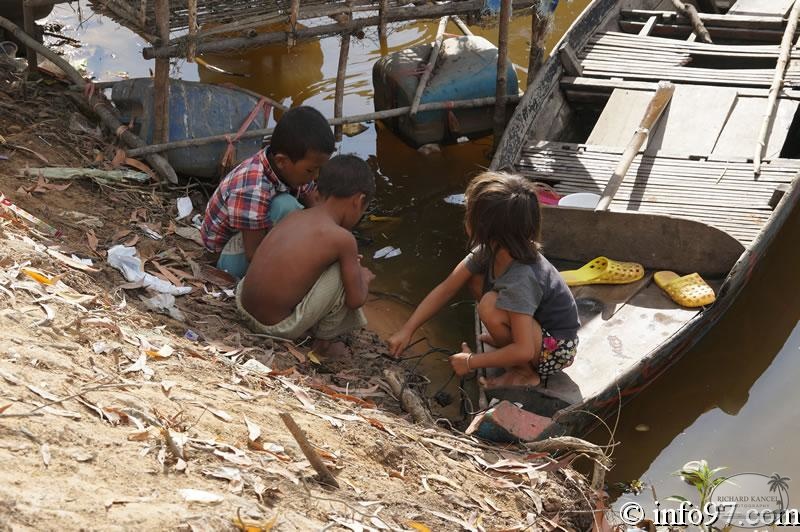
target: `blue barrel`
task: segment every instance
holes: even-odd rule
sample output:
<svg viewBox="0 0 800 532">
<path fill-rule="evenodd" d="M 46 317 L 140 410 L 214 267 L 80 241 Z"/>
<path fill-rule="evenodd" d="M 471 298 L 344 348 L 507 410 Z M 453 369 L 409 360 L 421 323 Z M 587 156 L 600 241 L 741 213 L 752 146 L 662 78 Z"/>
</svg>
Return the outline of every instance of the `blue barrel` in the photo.
<svg viewBox="0 0 800 532">
<path fill-rule="evenodd" d="M 177 80 L 170 80 L 169 113 L 169 140 L 172 141 L 235 133 L 258 103 L 260 97 L 247 91 L 210 84 Z M 130 117 L 134 118 L 133 132 L 141 137 L 147 144 L 152 144 L 154 125 L 153 114 L 153 80 L 149 78 L 137 78 L 115 83 L 112 92 L 112 100 L 121 113 L 123 123 L 129 123 Z M 200 146 L 181 148 L 164 152 L 168 160 L 178 174 L 209 179 L 220 177 L 220 163 L 227 146 L 226 142 L 222 141 Z M 235 142 L 235 163 L 239 162 L 253 154 L 262 147 L 262 137 L 256 137 Z M 247 130 L 266 128 L 264 112 L 260 111 Z"/>
<path fill-rule="evenodd" d="M 445 39 L 435 69 L 421 98 L 421 103 L 428 103 L 491 97 L 496 95 L 497 48 L 484 38 L 477 36 L 464 36 Z M 489 133 L 493 127 L 493 105 L 480 108 L 419 112 L 413 117 L 406 115 L 384 121 L 390 128 L 412 144 L 417 146 L 428 143 L 452 142 L 461 136 L 474 137 Z M 432 45 L 424 44 L 387 55 L 378 60 L 373 68 L 374 101 L 376 112 L 411 105 L 422 71 L 426 66 Z M 510 60 L 507 64 L 507 95 L 518 95 L 518 78 Z"/>
</svg>

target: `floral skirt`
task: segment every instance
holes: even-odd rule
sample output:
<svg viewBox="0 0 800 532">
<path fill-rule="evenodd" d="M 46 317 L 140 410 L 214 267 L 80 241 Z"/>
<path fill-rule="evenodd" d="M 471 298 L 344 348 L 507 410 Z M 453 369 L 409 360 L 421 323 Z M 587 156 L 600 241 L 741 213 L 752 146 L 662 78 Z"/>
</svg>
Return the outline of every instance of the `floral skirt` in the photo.
<svg viewBox="0 0 800 532">
<path fill-rule="evenodd" d="M 544 379 L 571 365 L 575 358 L 579 341 L 577 337 L 570 339 L 557 339 L 550 335 L 547 331 L 543 330 L 543 337 L 541 354 L 539 360 L 538 365 L 533 368 L 540 377 Z"/>
</svg>

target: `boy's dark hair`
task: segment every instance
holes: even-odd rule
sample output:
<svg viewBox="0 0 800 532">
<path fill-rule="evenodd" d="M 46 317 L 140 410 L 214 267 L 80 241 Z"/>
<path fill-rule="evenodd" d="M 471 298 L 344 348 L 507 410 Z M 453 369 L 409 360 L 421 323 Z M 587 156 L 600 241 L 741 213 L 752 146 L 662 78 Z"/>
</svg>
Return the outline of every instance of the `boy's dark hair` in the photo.
<svg viewBox="0 0 800 532">
<path fill-rule="evenodd" d="M 365 194 L 368 203 L 375 196 L 375 181 L 373 172 L 367 163 L 359 157 L 351 154 L 344 154 L 333 157 L 321 168 L 319 177 L 317 181 L 318 191 L 322 197 L 334 197 L 341 198 L 348 197 L 358 194 Z"/>
<path fill-rule="evenodd" d="M 330 155 L 335 149 L 335 140 L 330 126 L 322 114 L 314 108 L 307 106 L 301 106 L 287 110 L 278 122 L 273 132 L 270 143 L 270 148 L 273 153 L 281 153 L 286 155 L 294 162 L 304 158 L 309 150 L 313 150 Z"/>
<path fill-rule="evenodd" d="M 466 209 L 465 222 L 469 235 L 469 248 L 473 249 L 477 247 L 492 254 L 497 246 L 505 248 L 514 259 L 524 263 L 534 262 L 538 254 L 541 220 L 540 209 L 535 187 L 532 182 L 520 176 L 499 172 L 484 172 L 473 179 L 466 190 Z"/>
</svg>

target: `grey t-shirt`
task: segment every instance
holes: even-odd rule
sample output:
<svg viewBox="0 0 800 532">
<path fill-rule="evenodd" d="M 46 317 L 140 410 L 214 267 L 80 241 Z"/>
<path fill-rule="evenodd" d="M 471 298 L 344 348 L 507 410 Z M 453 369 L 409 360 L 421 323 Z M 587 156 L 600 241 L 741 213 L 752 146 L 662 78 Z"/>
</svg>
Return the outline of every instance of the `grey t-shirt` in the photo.
<svg viewBox="0 0 800 532">
<path fill-rule="evenodd" d="M 502 275 L 494 280 L 488 255 L 479 251 L 474 251 L 467 256 L 466 268 L 473 274 L 485 274 L 484 291 L 494 290 L 498 293 L 496 306 L 500 309 L 518 313 L 532 315 L 542 328 L 555 338 L 568 340 L 576 337 L 580 325 L 576 303 L 567 285 L 557 270 L 543 255 L 539 254 L 534 262 L 529 264 L 513 261 Z"/>
</svg>

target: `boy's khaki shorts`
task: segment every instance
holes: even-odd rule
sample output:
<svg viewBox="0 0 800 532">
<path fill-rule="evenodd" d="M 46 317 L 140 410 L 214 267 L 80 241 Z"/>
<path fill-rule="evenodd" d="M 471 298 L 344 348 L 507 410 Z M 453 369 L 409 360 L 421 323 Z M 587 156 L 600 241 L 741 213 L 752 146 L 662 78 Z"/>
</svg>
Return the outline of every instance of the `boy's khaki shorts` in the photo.
<svg viewBox="0 0 800 532">
<path fill-rule="evenodd" d="M 361 309 L 352 310 L 345 305 L 345 294 L 340 272 L 339 262 L 328 267 L 289 316 L 275 325 L 265 325 L 259 322 L 245 310 L 241 302 L 242 281 L 238 284 L 236 292 L 236 302 L 238 311 L 253 332 L 271 335 L 290 340 L 296 340 L 307 335 L 323 340 L 331 340 L 343 334 L 366 325 L 367 321 Z"/>
</svg>

